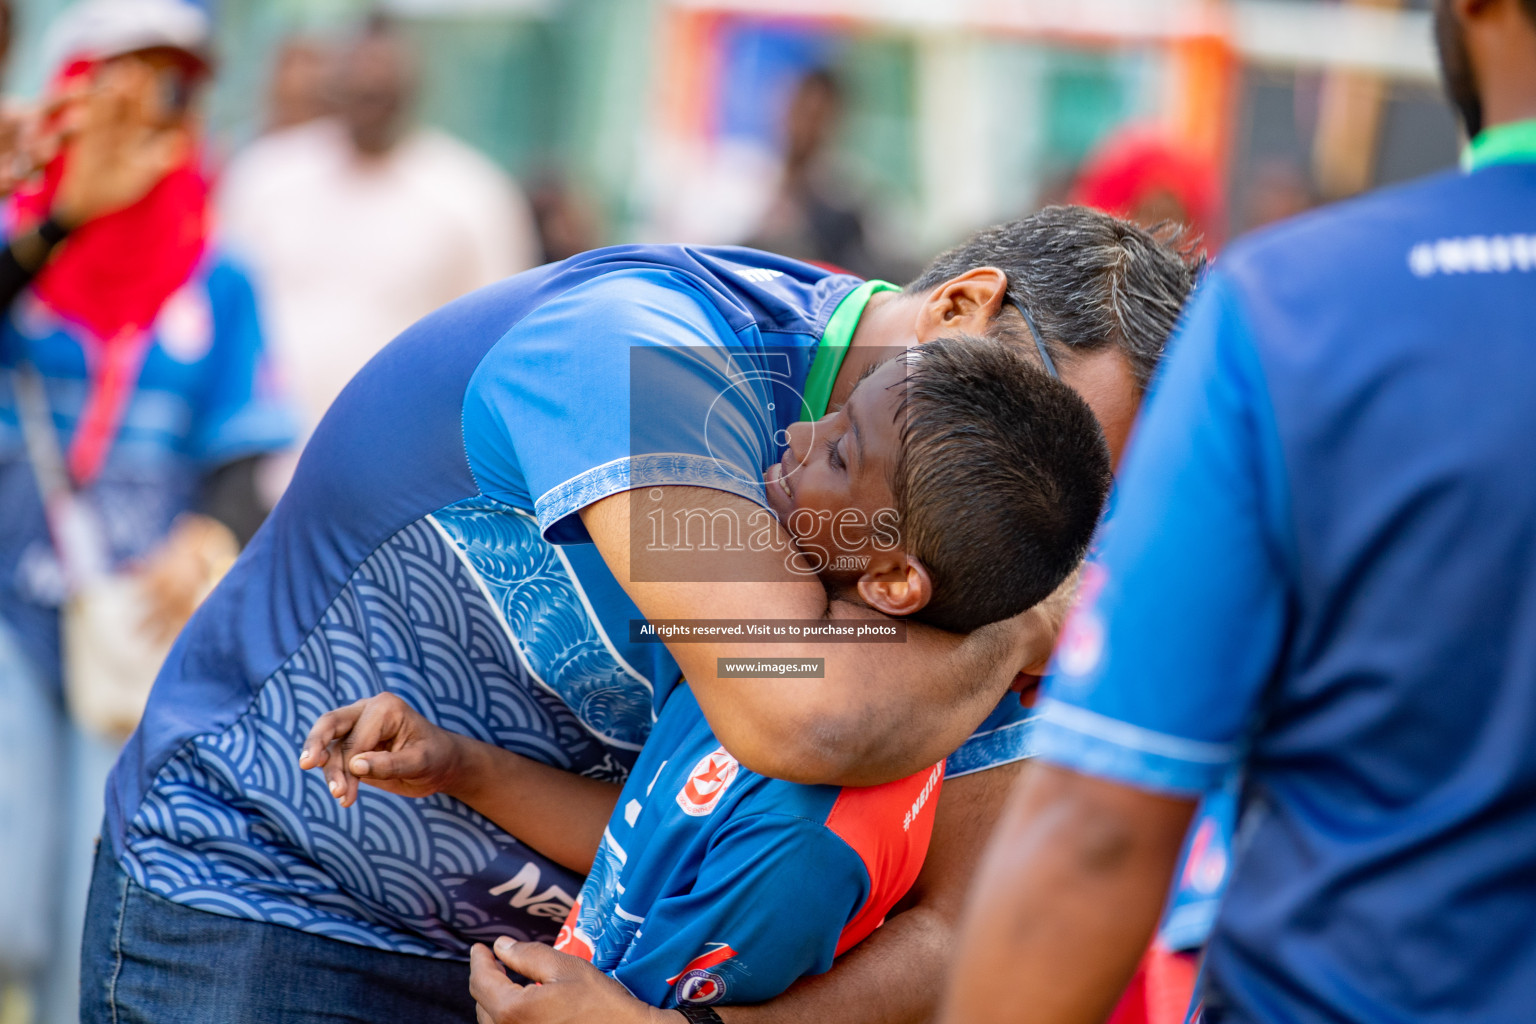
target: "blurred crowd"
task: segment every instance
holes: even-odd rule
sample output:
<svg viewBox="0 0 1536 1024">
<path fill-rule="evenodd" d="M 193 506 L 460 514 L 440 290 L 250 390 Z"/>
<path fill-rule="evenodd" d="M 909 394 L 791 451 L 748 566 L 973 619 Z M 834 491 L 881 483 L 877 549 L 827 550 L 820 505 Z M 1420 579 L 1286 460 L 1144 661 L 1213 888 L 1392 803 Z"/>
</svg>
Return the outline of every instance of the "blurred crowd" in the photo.
<svg viewBox="0 0 1536 1024">
<path fill-rule="evenodd" d="M 67 10 L 50 34 L 48 87 L 34 102 L 8 106 L 0 136 L 0 183 L 9 195 L 3 228 L 10 243 L 0 273 L 0 647 L 0 1023 L 73 1021 L 80 922 L 106 773 L 141 706 L 155 667 L 180 627 L 279 499 L 303 444 L 351 376 L 398 332 L 453 298 L 530 267 L 614 241 L 595 203 L 558 170 L 521 185 L 482 153 L 415 118 L 421 70 L 405 34 L 378 16 L 341 38 L 288 40 L 273 59 L 264 123 L 257 137 L 217 167 L 202 132 L 198 100 L 216 69 L 207 14 L 172 0 L 88 0 Z M 903 279 L 909 269 L 831 145 L 844 111 L 844 88 L 834 68 L 815 67 L 796 81 L 782 113 L 779 163 L 712 213 L 708 197 L 691 193 L 687 221 L 652 218 L 669 240 L 741 243 L 865 275 Z M 1148 225 L 1183 224 L 1214 251 L 1227 223 L 1221 171 L 1144 126 L 1111 136 L 1054 198 L 1096 206 Z M 1249 227 L 1298 213 L 1315 202 L 1304 172 L 1277 164 L 1256 174 L 1241 221 Z M 10 9 L 0 2 L 0 48 L 9 40 Z"/>
</svg>

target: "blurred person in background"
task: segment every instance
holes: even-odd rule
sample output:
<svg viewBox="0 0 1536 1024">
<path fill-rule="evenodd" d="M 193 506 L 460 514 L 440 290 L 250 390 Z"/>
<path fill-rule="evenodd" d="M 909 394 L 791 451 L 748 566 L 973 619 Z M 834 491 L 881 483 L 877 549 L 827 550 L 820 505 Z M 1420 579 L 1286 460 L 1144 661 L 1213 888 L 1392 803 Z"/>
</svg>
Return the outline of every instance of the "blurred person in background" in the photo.
<svg viewBox="0 0 1536 1024">
<path fill-rule="evenodd" d="M 539 176 L 530 191 L 530 204 L 539 240 L 541 263 L 557 262 L 601 246 L 603 233 L 601 212 L 595 200 L 568 177 L 556 170 L 550 170 Z"/>
<path fill-rule="evenodd" d="M 1235 768 L 1244 772 L 1234 866 L 1202 967 L 1204 1021 L 1529 1021 L 1536 996 L 1536 474 L 1536 373 L 1530 320 L 1536 259 L 1536 0 L 1435 0 L 1434 18 L 1445 82 L 1470 139 L 1463 168 L 1296 218 L 1233 246 L 1200 289 L 1140 424 L 1121 483 L 1115 528 L 1059 644 L 1034 737 L 1040 757 L 1021 779 L 977 876 L 941 1020 L 967 1024 L 1101 1020 L 1134 966 L 1158 915 L 1195 800 Z"/>
<path fill-rule="evenodd" d="M 267 114 L 263 132 L 271 133 L 304 124 L 335 112 L 330 88 L 334 74 L 334 55 L 321 41 L 292 35 L 279 44 L 272 60 L 272 69 L 267 98 Z"/>
<path fill-rule="evenodd" d="M 49 1024 L 76 1020 L 80 930 L 92 845 L 102 814 L 102 788 L 124 733 L 95 718 L 61 649 L 61 605 L 78 600 L 87 577 L 99 571 L 131 580 L 137 596 L 125 628 L 154 645 L 168 644 L 220 570 L 261 522 L 254 475 L 257 459 L 291 440 L 289 417 L 267 389 L 262 336 L 250 283 L 208 239 L 207 191 L 200 167 L 193 99 L 208 73 L 208 22 L 200 10 L 169 0 L 110 0 L 81 5 L 65 13 L 50 34 L 53 76 L 43 114 L 30 135 L 54 152 L 8 204 L 0 263 L 0 667 L 0 976 L 31 992 L 12 1004 L 39 1003 Z M 15 146 L 4 156 L 13 164 L 29 155 Z M 50 468 L 44 455 L 51 448 L 61 458 Z M 87 550 L 104 565 L 83 565 Z"/>
<path fill-rule="evenodd" d="M 526 200 L 514 182 L 484 156 L 446 134 L 411 124 L 419 73 L 409 47 L 388 22 L 375 19 L 338 59 L 337 113 L 265 137 L 230 163 L 221 186 L 219 208 L 228 239 L 261 276 L 278 367 L 300 407 L 306 437 L 351 376 L 392 337 L 427 313 L 468 292 L 534 265 L 539 243 Z M 297 453 L 274 464 L 263 491 L 274 502 L 291 475 Z"/>
<path fill-rule="evenodd" d="M 1304 213 L 1320 204 L 1317 192 L 1308 172 L 1296 162 L 1282 159 L 1271 159 L 1260 163 L 1251 176 L 1245 207 L 1244 230 L 1254 230 Z"/>
<path fill-rule="evenodd" d="M 795 86 L 784 117 L 783 161 L 775 195 L 746 245 L 803 260 L 837 267 L 866 277 L 883 270 L 869 248 L 864 214 L 844 173 L 837 168 L 830 150 L 843 113 L 844 103 L 842 85 L 829 69 L 819 68 L 804 75 Z"/>
<path fill-rule="evenodd" d="M 1123 216 L 1148 229 L 1164 222 L 1181 225 L 1200 237 L 1209 252 L 1219 248 L 1224 205 L 1216 164 L 1195 156 L 1151 128 L 1132 125 L 1113 134 L 1090 155 L 1078 172 L 1068 194 L 1068 201 Z"/>
</svg>

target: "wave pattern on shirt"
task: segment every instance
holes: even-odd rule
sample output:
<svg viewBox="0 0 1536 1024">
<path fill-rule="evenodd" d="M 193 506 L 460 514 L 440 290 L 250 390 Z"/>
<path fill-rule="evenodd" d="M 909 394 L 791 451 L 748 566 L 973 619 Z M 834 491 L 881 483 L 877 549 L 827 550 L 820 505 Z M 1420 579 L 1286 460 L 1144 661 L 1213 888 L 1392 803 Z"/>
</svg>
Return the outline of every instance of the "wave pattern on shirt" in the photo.
<svg viewBox="0 0 1536 1024">
<path fill-rule="evenodd" d="M 565 769 L 620 782 L 635 758 L 627 746 L 601 741 L 602 727 L 629 738 L 650 724 L 649 692 L 601 641 L 559 556 L 504 507 L 474 501 L 442 510 L 399 531 L 360 566 L 299 649 L 265 682 L 248 712 L 229 729 L 191 739 L 168 763 L 129 828 L 125 863 L 138 884 L 176 902 L 217 913 L 279 924 L 365 946 L 440 957 L 465 954 L 469 943 L 508 934 L 521 940 L 551 940 L 581 880 L 530 850 L 461 803 L 442 795 L 411 801 L 363 785 L 353 808 L 343 808 L 329 795 L 321 771 L 300 772 L 296 756 L 312 722 L 325 711 L 386 690 L 396 693 L 437 724 Z M 569 692 L 590 720 L 581 721 L 555 694 Z M 479 580 L 466 564 L 466 550 L 489 568 Z M 622 700 L 610 690 L 623 684 L 637 691 Z M 547 685 L 539 686 L 526 665 L 531 664 Z"/>
<path fill-rule="evenodd" d="M 651 684 L 620 658 L 580 598 L 577 583 L 554 546 L 542 540 L 536 518 L 487 499 L 470 499 L 441 510 L 430 517 L 452 540 L 486 588 L 507 625 L 524 663 L 603 743 L 638 751 L 654 721 Z"/>
</svg>

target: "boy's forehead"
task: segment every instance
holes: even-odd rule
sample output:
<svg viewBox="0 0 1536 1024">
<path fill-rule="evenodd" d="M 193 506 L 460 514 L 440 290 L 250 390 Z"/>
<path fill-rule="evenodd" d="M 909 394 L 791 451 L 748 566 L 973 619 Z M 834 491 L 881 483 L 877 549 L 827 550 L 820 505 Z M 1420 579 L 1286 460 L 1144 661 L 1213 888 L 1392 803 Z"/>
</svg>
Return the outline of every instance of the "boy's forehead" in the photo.
<svg viewBox="0 0 1536 1024">
<path fill-rule="evenodd" d="M 900 411 L 909 367 L 905 359 L 897 358 L 875 366 L 860 383 L 845 408 L 851 430 L 857 437 L 856 443 L 861 457 L 868 456 L 876 458 L 893 457 L 900 444 Z"/>
<path fill-rule="evenodd" d="M 860 379 L 853 392 L 866 402 L 878 398 L 881 392 L 897 392 L 895 385 L 904 380 L 908 372 L 907 353 L 903 352 L 888 359 L 870 366 Z"/>
</svg>

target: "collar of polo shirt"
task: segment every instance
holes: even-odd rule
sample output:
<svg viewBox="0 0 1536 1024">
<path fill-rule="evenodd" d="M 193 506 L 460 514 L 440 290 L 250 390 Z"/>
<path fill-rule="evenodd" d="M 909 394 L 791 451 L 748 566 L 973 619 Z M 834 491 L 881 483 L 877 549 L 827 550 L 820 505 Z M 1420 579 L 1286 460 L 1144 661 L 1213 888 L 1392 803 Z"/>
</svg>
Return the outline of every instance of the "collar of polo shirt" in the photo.
<svg viewBox="0 0 1536 1024">
<path fill-rule="evenodd" d="M 1491 166 L 1510 163 L 1536 162 L 1536 119 L 1500 124 L 1486 129 L 1468 144 L 1463 153 L 1462 162 L 1463 168 L 1470 173 Z"/>
</svg>

